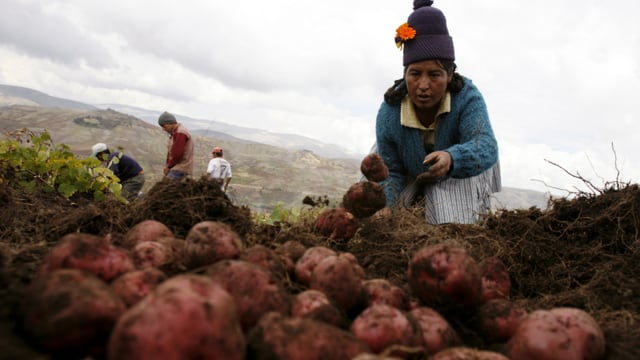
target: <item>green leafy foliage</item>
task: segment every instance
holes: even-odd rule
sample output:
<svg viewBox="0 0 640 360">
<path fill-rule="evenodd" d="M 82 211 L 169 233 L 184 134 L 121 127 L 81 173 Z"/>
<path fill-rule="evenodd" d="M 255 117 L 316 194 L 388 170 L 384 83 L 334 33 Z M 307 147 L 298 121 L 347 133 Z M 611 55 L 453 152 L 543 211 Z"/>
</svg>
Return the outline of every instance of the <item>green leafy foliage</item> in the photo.
<svg viewBox="0 0 640 360">
<path fill-rule="evenodd" d="M 78 159 L 66 144 L 55 145 L 47 131 L 36 133 L 26 129 L 10 132 L 7 139 L 0 141 L 0 184 L 24 189 L 30 191 L 55 192 L 67 198 L 77 195 L 90 195 L 96 200 L 104 200 L 109 195 L 123 202 L 127 201 L 121 194 L 121 186 L 117 177 L 112 171 L 104 167 L 98 159 L 92 158 Z"/>
</svg>

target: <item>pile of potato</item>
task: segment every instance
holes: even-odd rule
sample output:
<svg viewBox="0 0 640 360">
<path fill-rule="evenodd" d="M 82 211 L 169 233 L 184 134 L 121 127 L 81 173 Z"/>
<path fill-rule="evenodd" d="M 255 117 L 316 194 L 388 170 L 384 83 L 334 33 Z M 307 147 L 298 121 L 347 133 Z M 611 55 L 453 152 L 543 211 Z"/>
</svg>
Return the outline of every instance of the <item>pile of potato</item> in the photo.
<svg viewBox="0 0 640 360">
<path fill-rule="evenodd" d="M 65 235 L 43 260 L 38 275 L 25 290 L 20 310 L 20 329 L 34 346 L 59 358 L 164 359 L 431 359 L 443 360 L 466 359 L 601 359 L 604 355 L 604 336 L 599 326 L 587 312 L 576 308 L 541 309 L 529 312 L 519 308 L 509 300 L 510 281 L 507 269 L 497 257 L 478 263 L 461 247 L 450 244 L 429 245 L 412 254 L 406 272 L 409 289 L 405 290 L 386 279 L 369 277 L 352 254 L 321 246 L 306 247 L 294 240 L 271 247 L 260 245 L 250 246 L 227 225 L 218 221 L 204 221 L 194 225 L 184 239 L 176 238 L 164 224 L 154 220 L 145 220 L 132 227 L 120 241 L 83 233 Z M 489 340 L 504 343 L 501 349 L 476 349 L 466 346 L 446 316 L 451 311 L 476 319 L 476 330 Z"/>
</svg>

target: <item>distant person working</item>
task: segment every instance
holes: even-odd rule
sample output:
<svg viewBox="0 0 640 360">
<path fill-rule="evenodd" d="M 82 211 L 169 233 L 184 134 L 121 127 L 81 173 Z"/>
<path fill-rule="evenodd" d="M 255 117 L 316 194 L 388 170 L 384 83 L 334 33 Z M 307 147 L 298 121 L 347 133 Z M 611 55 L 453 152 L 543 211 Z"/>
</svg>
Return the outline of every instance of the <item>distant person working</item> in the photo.
<svg viewBox="0 0 640 360">
<path fill-rule="evenodd" d="M 207 174 L 210 178 L 215 179 L 219 182 L 222 190 L 226 192 L 229 184 L 232 178 L 231 164 L 227 160 L 223 158 L 223 149 L 219 147 L 215 147 L 212 151 L 212 156 L 213 158 L 209 161 L 207 169 Z"/>
<path fill-rule="evenodd" d="M 158 123 L 161 128 L 170 135 L 167 144 L 167 149 L 166 164 L 163 173 L 167 179 L 178 180 L 193 174 L 194 146 L 192 136 L 185 126 L 177 122 L 175 116 L 167 112 L 163 112 L 158 119 Z"/>
<path fill-rule="evenodd" d="M 96 143 L 92 148 L 92 157 L 95 157 L 107 164 L 106 167 L 112 171 L 119 179 L 122 186 L 122 195 L 129 201 L 134 200 L 140 192 L 145 182 L 145 178 L 143 169 L 135 159 L 122 152 L 112 152 L 105 143 Z"/>
</svg>

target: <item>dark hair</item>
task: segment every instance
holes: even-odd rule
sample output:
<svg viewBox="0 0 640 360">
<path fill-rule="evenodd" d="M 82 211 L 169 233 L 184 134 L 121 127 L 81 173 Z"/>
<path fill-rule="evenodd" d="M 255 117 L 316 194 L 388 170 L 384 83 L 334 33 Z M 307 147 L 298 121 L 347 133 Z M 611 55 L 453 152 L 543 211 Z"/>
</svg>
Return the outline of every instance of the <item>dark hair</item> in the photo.
<svg viewBox="0 0 640 360">
<path fill-rule="evenodd" d="M 384 101 L 391 105 L 399 105 L 407 94 L 408 92 L 404 77 L 402 78 L 394 81 L 393 85 L 389 88 L 388 88 L 384 94 Z M 454 94 L 462 90 L 464 86 L 464 81 L 461 75 L 456 70 L 455 62 L 451 60 L 439 59 L 437 60 L 449 74 L 452 74 L 452 81 L 447 85 L 447 90 Z M 406 72 L 406 68 L 405 66 L 404 72 Z"/>
</svg>

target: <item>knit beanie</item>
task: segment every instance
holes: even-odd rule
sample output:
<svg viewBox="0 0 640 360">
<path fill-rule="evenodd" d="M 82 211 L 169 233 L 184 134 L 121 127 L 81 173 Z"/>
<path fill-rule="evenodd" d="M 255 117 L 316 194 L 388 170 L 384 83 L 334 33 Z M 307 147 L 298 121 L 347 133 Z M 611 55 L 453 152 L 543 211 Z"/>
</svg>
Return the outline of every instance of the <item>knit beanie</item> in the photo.
<svg viewBox="0 0 640 360">
<path fill-rule="evenodd" d="M 397 45 L 403 49 L 403 65 L 406 66 L 412 63 L 420 61 L 434 59 L 455 60 L 453 41 L 448 31 L 444 14 L 439 9 L 432 7 L 433 0 L 414 0 L 414 11 L 409 15 L 407 23 L 400 26 L 397 30 L 395 39 Z"/>
<path fill-rule="evenodd" d="M 158 120 L 158 124 L 161 126 L 169 124 L 176 124 L 177 122 L 175 116 L 165 111 L 159 116 Z"/>
</svg>

